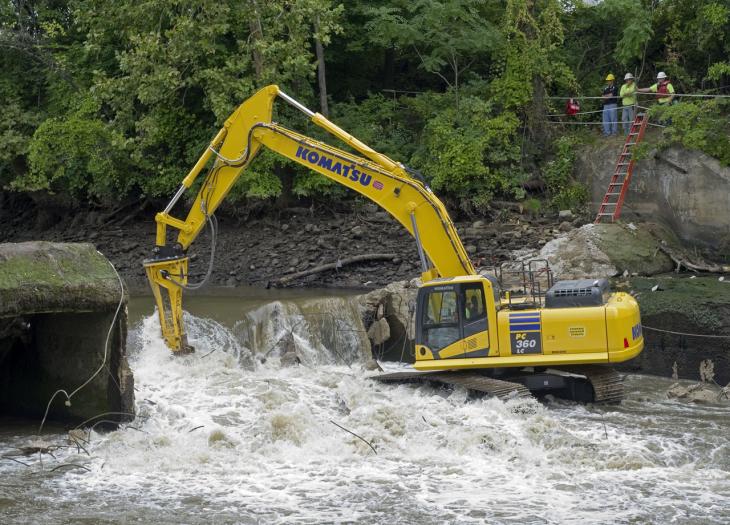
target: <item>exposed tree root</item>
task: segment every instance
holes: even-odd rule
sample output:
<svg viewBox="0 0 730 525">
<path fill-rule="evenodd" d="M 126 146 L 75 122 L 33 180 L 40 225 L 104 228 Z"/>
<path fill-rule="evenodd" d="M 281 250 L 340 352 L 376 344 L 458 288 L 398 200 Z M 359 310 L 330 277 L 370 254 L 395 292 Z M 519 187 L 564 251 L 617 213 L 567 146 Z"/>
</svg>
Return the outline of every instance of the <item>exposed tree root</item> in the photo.
<svg viewBox="0 0 730 525">
<path fill-rule="evenodd" d="M 670 248 L 664 243 L 660 242 L 658 248 L 672 259 L 677 266 L 675 271 L 678 272 L 683 267 L 694 272 L 711 272 L 715 273 L 724 271 L 722 267 L 718 265 L 704 263 L 698 264 L 693 263 L 686 259 L 681 257 L 678 253 Z"/>
</svg>

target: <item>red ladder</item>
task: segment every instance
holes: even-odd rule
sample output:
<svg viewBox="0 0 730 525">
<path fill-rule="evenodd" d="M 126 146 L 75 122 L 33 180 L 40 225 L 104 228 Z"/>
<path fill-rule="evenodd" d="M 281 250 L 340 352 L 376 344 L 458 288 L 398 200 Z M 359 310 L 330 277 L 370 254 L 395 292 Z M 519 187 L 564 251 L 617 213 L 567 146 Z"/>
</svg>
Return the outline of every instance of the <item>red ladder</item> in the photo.
<svg viewBox="0 0 730 525">
<path fill-rule="evenodd" d="M 632 147 L 642 141 L 648 119 L 645 113 L 638 113 L 633 122 L 621 153 L 618 158 L 612 178 L 600 206 L 594 223 L 599 224 L 603 218 L 611 218 L 612 223 L 620 217 L 622 206 L 626 196 L 632 175 L 635 162 L 631 154 Z"/>
</svg>

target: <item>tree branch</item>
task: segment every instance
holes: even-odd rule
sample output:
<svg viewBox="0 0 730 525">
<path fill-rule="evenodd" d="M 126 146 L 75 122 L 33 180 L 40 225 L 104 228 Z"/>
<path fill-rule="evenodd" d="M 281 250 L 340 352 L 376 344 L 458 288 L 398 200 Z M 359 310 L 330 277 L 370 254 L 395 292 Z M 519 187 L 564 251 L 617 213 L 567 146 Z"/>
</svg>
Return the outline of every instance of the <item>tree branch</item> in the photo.
<svg viewBox="0 0 730 525">
<path fill-rule="evenodd" d="M 359 262 L 365 262 L 381 260 L 389 260 L 395 258 L 397 254 L 389 253 L 377 253 L 373 254 L 365 254 L 356 256 L 346 259 L 338 260 L 337 262 L 323 265 L 287 275 L 275 281 L 278 284 L 285 284 L 293 280 L 301 278 L 310 275 L 330 270 L 338 269 L 343 266 Z"/>
<path fill-rule="evenodd" d="M 446 77 L 439 72 L 437 71 L 431 71 L 431 73 L 435 74 L 441 78 L 450 88 L 453 87 Z M 413 45 L 413 47 L 425 69 L 425 62 L 421 54 L 415 45 Z"/>
</svg>

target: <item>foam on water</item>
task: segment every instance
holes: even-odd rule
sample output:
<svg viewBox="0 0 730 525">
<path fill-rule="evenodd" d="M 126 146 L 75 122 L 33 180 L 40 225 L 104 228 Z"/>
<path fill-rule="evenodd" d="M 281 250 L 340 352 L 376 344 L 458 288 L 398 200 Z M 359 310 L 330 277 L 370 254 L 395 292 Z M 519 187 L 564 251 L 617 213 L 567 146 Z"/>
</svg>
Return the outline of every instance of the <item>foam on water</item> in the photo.
<svg viewBox="0 0 730 525">
<path fill-rule="evenodd" d="M 60 471 L 42 481 L 45 496 L 64 503 L 46 506 L 48 516 L 110 520 L 119 516 L 153 522 L 250 522 L 485 523 L 726 523 L 730 518 L 730 410 L 717 406 L 698 407 L 664 399 L 663 393 L 643 387 L 644 378 L 629 379 L 630 397 L 621 407 L 601 408 L 558 402 L 544 405 L 532 400 L 512 401 L 469 397 L 465 391 L 409 385 L 395 386 L 371 382 L 359 364 L 339 365 L 318 337 L 310 343 L 303 332 L 296 343 L 306 359 L 302 366 L 281 368 L 275 358 L 261 365 L 231 332 L 211 321 L 188 316 L 189 337 L 198 352 L 182 358 L 172 357 L 160 337 L 156 317 L 150 316 L 130 332 L 139 418 L 119 431 L 92 435 L 87 455 L 60 457 L 60 461 L 83 461 L 90 470 Z M 265 327 L 264 319 L 273 319 L 272 310 L 258 310 L 248 321 L 258 323 L 257 334 L 245 336 L 263 349 L 274 342 L 296 313 L 279 306 L 285 326 Z M 377 456 L 365 442 L 333 425 L 332 420 L 362 437 L 376 448 Z M 4 469 L 19 469 L 23 466 L 0 465 Z M 348 361 L 358 355 L 350 348 Z"/>
</svg>

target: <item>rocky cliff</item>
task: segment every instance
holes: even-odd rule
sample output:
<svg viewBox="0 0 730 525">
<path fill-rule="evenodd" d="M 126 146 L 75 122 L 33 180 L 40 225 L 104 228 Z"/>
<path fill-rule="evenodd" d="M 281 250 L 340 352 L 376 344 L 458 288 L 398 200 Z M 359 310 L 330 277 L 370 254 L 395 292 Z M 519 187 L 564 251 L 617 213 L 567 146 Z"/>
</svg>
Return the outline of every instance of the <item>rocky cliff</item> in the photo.
<svg viewBox="0 0 730 525">
<path fill-rule="evenodd" d="M 651 145 L 657 138 L 651 133 L 647 133 L 645 143 L 649 149 L 644 159 L 637 161 L 622 214 L 622 220 L 661 222 L 675 232 L 683 242 L 702 248 L 710 248 L 721 259 L 730 258 L 730 167 L 723 166 L 715 159 L 698 151 L 693 151 L 678 147 L 659 149 Z M 575 169 L 576 177 L 589 186 L 594 211 L 597 211 L 613 172 L 617 156 L 621 150 L 623 139 L 609 139 L 585 147 L 579 151 Z"/>
</svg>

